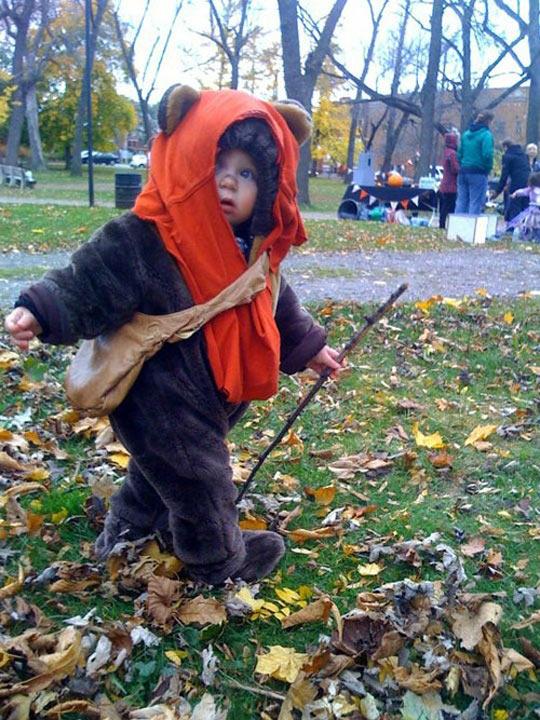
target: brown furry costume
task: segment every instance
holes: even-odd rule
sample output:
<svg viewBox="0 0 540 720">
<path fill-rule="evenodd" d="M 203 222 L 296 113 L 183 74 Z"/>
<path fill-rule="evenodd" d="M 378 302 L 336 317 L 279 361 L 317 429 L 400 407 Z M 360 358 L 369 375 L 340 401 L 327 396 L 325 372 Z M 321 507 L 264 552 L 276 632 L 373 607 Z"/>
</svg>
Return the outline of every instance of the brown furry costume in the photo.
<svg viewBox="0 0 540 720">
<path fill-rule="evenodd" d="M 104 530 L 95 544 L 99 557 L 106 557 L 118 540 L 138 538 L 157 530 L 170 535 L 174 550 L 193 578 L 217 585 L 229 577 L 240 577 L 250 582 L 271 572 L 285 550 L 282 538 L 273 532 L 240 532 L 235 501 L 237 492 L 232 480 L 225 438 L 232 425 L 240 418 L 248 404 L 230 405 L 217 390 L 208 361 L 203 331 L 199 331 L 187 340 L 167 345 L 146 363 L 130 393 L 110 418 L 113 428 L 132 456 L 124 483 L 112 499 Z M 193 306 L 192 298 L 175 262 L 164 246 L 153 224 L 128 213 L 102 227 L 89 242 L 75 252 L 68 268 L 49 272 L 42 281 L 30 287 L 16 303 L 33 311 L 44 330 L 41 338 L 44 342 L 69 344 L 119 327 L 137 311 L 149 314 L 165 314 Z M 281 338 L 280 367 L 286 373 L 298 372 L 325 345 L 325 334 L 300 306 L 291 288 L 282 280 L 275 319 Z"/>
</svg>

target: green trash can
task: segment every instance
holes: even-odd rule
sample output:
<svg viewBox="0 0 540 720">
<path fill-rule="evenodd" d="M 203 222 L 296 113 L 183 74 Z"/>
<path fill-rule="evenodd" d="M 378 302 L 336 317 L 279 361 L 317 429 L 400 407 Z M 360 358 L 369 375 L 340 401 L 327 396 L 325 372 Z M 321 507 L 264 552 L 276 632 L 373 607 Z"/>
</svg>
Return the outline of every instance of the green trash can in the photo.
<svg viewBox="0 0 540 720">
<path fill-rule="evenodd" d="M 141 191 L 142 183 L 141 174 L 127 171 L 115 171 L 115 208 L 128 209 L 132 208 L 138 195 Z"/>
</svg>

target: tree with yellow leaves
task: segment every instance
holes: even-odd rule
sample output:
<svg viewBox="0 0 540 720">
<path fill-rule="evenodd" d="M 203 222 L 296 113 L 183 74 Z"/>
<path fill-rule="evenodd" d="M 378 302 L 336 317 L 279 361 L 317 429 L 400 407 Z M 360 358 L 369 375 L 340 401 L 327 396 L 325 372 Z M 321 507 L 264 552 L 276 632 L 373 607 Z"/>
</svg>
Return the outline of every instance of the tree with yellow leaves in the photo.
<svg viewBox="0 0 540 720">
<path fill-rule="evenodd" d="M 327 96 L 322 96 L 318 107 L 313 114 L 313 122 L 314 126 L 312 144 L 312 158 L 318 161 L 327 161 L 333 164 L 345 164 L 347 158 L 348 138 L 350 122 L 350 118 L 348 106 L 333 101 Z"/>
</svg>

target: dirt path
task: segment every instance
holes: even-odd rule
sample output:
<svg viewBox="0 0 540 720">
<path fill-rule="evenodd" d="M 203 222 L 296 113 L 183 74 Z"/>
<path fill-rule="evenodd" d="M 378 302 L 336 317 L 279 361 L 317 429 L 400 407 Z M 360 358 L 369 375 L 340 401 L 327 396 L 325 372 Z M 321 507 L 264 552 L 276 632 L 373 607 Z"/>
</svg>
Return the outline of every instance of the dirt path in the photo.
<svg viewBox="0 0 540 720">
<path fill-rule="evenodd" d="M 465 248 L 443 252 L 402 252 L 384 251 L 368 252 L 292 254 L 284 263 L 284 272 L 303 302 L 330 300 L 378 301 L 384 299 L 403 282 L 410 284 L 405 299 L 409 301 L 426 298 L 436 294 L 454 297 L 473 294 L 480 286 L 493 295 L 514 296 L 527 290 L 540 295 L 540 255 L 516 250 L 495 250 L 479 248 Z M 19 253 L 0 254 L 0 309 L 10 307 L 22 288 L 48 268 L 61 267 L 67 262 L 69 255 L 63 251 L 44 255 Z"/>
</svg>

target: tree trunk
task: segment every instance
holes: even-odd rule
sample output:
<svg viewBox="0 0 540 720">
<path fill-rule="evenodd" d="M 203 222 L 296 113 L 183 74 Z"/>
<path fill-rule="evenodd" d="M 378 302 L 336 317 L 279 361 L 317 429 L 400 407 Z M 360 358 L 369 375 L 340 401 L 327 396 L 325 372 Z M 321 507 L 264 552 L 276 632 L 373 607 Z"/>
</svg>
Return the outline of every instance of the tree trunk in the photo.
<svg viewBox="0 0 540 720">
<path fill-rule="evenodd" d="M 34 0 L 26 0 L 19 14 L 14 7 L 10 16 L 16 28 L 15 44 L 12 65 L 12 75 L 17 85 L 11 103 L 11 109 L 6 150 L 6 163 L 12 165 L 17 164 L 22 131 L 24 123 L 25 109 L 24 103 L 26 90 L 25 83 L 25 59 L 27 52 L 28 35 L 31 16 L 34 10 Z"/>
<path fill-rule="evenodd" d="M 467 128 L 472 120 L 474 109 L 474 102 L 472 90 L 471 49 L 472 18 L 475 0 L 472 0 L 461 8 L 462 50 L 463 77 L 461 91 L 461 104 L 460 125 L 461 133 Z"/>
<path fill-rule="evenodd" d="M 6 148 L 6 163 L 9 165 L 17 165 L 19 150 L 24 122 L 25 114 L 24 95 L 23 86 L 19 85 L 13 94 L 13 98 L 11 104 L 11 110 Z"/>
<path fill-rule="evenodd" d="M 317 43 L 306 59 L 304 72 L 302 74 L 298 22 L 298 0 L 278 0 L 282 46 L 284 78 L 287 96 L 300 102 L 305 108 L 307 112 L 311 114 L 313 92 L 325 58 L 329 50 L 331 40 L 336 26 L 347 0 L 336 0 L 325 22 L 324 28 L 319 34 Z M 297 173 L 298 191 L 298 199 L 300 203 L 310 204 L 309 189 L 309 172 L 311 164 L 311 146 L 307 142 L 301 149 L 300 160 Z"/>
<path fill-rule="evenodd" d="M 32 85 L 26 94 L 26 118 L 31 151 L 31 166 L 34 170 L 47 168 L 43 152 L 40 134 L 38 118 L 38 105 L 35 85 Z"/>
<path fill-rule="evenodd" d="M 82 176 L 82 164 L 81 153 L 83 145 L 83 129 L 86 116 L 85 89 L 88 75 L 92 73 L 93 62 L 95 53 L 100 26 L 107 6 L 107 0 L 98 0 L 90 34 L 90 50 L 89 48 L 90 62 L 85 67 L 82 82 L 80 95 L 78 99 L 77 108 L 74 137 L 70 169 L 71 176 Z"/>
<path fill-rule="evenodd" d="M 539 0 L 529 0 L 529 50 L 531 59 L 530 74 L 530 80 L 528 104 L 526 136 L 528 142 L 538 143 L 540 136 L 540 24 L 539 20 L 540 8 Z"/>
<path fill-rule="evenodd" d="M 432 161 L 433 145 L 435 103 L 438 81 L 438 73 L 441 53 L 442 37 L 442 23 L 444 8 L 444 0 L 434 0 L 431 21 L 431 33 L 428 65 L 426 77 L 422 91 L 422 116 L 420 134 L 420 157 L 416 172 L 417 179 L 423 175 L 427 175 Z"/>
</svg>

